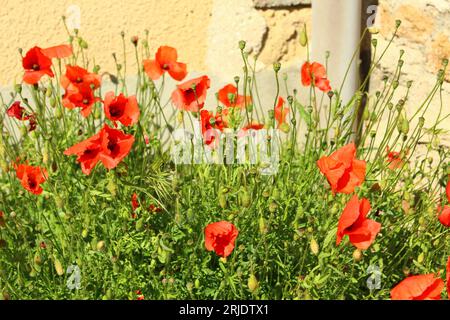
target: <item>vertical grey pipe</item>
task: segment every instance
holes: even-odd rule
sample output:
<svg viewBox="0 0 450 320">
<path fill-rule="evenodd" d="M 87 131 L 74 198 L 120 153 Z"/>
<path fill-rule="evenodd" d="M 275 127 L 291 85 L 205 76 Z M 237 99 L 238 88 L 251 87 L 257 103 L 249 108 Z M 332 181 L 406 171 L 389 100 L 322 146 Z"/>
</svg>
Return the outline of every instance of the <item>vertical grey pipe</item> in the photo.
<svg viewBox="0 0 450 320">
<path fill-rule="evenodd" d="M 330 56 L 328 60 L 328 75 L 333 89 L 339 89 L 343 80 L 347 69 L 358 46 L 360 38 L 361 22 L 361 0 L 312 0 L 312 25 L 311 60 L 325 64 L 326 56 L 326 52 L 330 51 Z M 344 103 L 349 101 L 359 86 L 359 52 L 356 53 L 355 58 L 352 62 L 344 84 L 341 97 Z"/>
</svg>

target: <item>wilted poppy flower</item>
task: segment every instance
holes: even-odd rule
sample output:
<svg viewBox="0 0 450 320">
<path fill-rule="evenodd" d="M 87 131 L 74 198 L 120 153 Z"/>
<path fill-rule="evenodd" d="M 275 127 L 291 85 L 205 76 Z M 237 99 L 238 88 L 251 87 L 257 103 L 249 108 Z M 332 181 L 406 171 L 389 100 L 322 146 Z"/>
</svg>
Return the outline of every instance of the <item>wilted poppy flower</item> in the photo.
<svg viewBox="0 0 450 320">
<path fill-rule="evenodd" d="M 441 224 L 447 227 L 450 227 L 450 206 L 448 205 L 446 205 L 442 208 L 440 205 L 438 208 L 438 218 Z"/>
<path fill-rule="evenodd" d="M 56 58 L 61 59 L 69 57 L 73 54 L 72 46 L 64 44 L 63 45 L 59 45 L 50 47 L 45 49 L 42 49 L 43 54 L 50 58 L 51 59 Z"/>
<path fill-rule="evenodd" d="M 329 156 L 324 156 L 317 161 L 317 164 L 320 170 L 326 177 L 332 189 L 333 193 L 344 193 L 349 194 L 353 192 L 356 187 L 362 184 L 365 178 L 366 165 L 365 161 L 356 159 L 356 147 L 354 143 L 350 143 L 336 151 Z"/>
<path fill-rule="evenodd" d="M 84 174 L 89 175 L 92 169 L 94 168 L 98 161 L 101 161 L 107 169 L 113 169 L 128 155 L 134 142 L 134 136 L 126 134 L 119 130 L 111 128 L 105 124 L 101 131 L 92 137 L 71 147 L 64 151 L 64 155 L 77 155 L 77 161 L 81 163 L 82 170 Z"/>
<path fill-rule="evenodd" d="M 284 106 L 285 101 L 284 100 L 281 96 L 280 98 L 279 96 L 277 104 L 274 111 L 274 116 L 278 124 L 278 128 L 279 126 L 280 128 L 281 124 L 285 123 L 286 116 L 287 116 L 289 112 L 289 108 Z"/>
<path fill-rule="evenodd" d="M 185 63 L 177 62 L 178 57 L 176 49 L 168 46 L 161 46 L 158 50 L 155 56 L 155 60 L 144 60 L 144 69 L 148 76 L 153 80 L 157 80 L 167 71 L 172 78 L 178 81 L 182 80 L 186 77 L 187 73 L 187 67 Z"/>
<path fill-rule="evenodd" d="M 210 86 L 210 79 L 206 76 L 201 76 L 203 77 L 196 78 L 183 83 L 179 85 L 177 85 L 177 89 L 173 92 L 171 97 L 173 102 L 177 108 L 183 110 L 187 111 L 196 112 L 203 108 L 206 99 L 207 91 Z"/>
<path fill-rule="evenodd" d="M 125 126 L 130 126 L 135 124 L 138 120 L 140 113 L 137 101 L 135 96 L 125 97 L 121 92 L 119 96 L 114 96 L 114 92 L 108 92 L 105 97 L 104 102 L 104 108 L 106 117 L 112 121 L 116 127 L 117 126 L 116 122 L 119 121 Z"/>
<path fill-rule="evenodd" d="M 83 84 L 73 90 L 67 90 L 63 97 L 62 102 L 63 106 L 69 109 L 81 108 L 81 113 L 85 118 L 89 116 L 92 110 L 94 103 L 101 100 L 100 98 L 95 96 L 94 92 L 90 86 L 86 84 Z"/>
<path fill-rule="evenodd" d="M 310 86 L 313 82 L 313 85 L 323 92 L 327 92 L 331 91 L 330 83 L 327 77 L 326 71 L 325 67 L 321 64 L 316 62 L 311 63 L 305 62 L 302 67 L 301 72 L 301 78 L 303 86 Z"/>
<path fill-rule="evenodd" d="M 215 129 L 222 131 L 225 126 L 223 121 L 221 115 L 215 115 L 207 110 L 201 110 L 200 115 L 201 129 L 205 144 L 210 145 L 214 141 L 216 137 L 216 133 Z"/>
<path fill-rule="evenodd" d="M 7 110 L 7 114 L 9 117 L 13 117 L 19 120 L 28 120 L 30 117 L 26 112 L 25 108 L 21 106 L 20 102 L 19 101 L 15 101 Z"/>
<path fill-rule="evenodd" d="M 25 71 L 23 78 L 23 81 L 29 84 L 35 84 L 45 75 L 52 77 L 54 77 L 54 73 L 51 69 L 52 63 L 51 58 L 44 54 L 43 50 L 39 47 L 35 46 L 28 51 L 25 56 L 22 60 L 22 64 Z"/>
<path fill-rule="evenodd" d="M 441 293 L 444 286 L 444 281 L 439 278 L 435 278 L 435 274 L 427 274 L 425 275 L 421 275 L 411 276 L 405 279 L 395 286 L 391 291 L 391 300 L 441 300 Z"/>
<path fill-rule="evenodd" d="M 97 74 L 88 72 L 87 70 L 81 67 L 77 66 L 66 65 L 66 73 L 60 77 L 61 86 L 66 90 L 75 91 L 75 88 L 85 85 L 90 87 L 95 90 L 100 87 L 101 83 L 101 77 Z"/>
<path fill-rule="evenodd" d="M 20 180 L 23 187 L 30 192 L 37 195 L 41 194 L 43 191 L 42 187 L 39 185 L 45 182 L 48 176 L 47 172 L 45 168 L 31 166 L 24 164 L 14 165 L 16 172 L 16 177 Z"/>
<path fill-rule="evenodd" d="M 219 221 L 221 222 L 212 223 L 208 225 L 205 229 L 205 246 L 208 251 L 212 251 L 214 250 L 216 254 L 222 257 L 226 257 L 231 254 L 235 246 L 235 241 L 238 235 L 238 231 L 236 227 L 231 223 L 226 221 Z"/>
<path fill-rule="evenodd" d="M 351 243 L 358 249 L 364 250 L 368 248 L 374 241 L 381 228 L 381 224 L 366 217 L 370 210 L 370 204 L 368 200 L 364 198 L 359 201 L 357 195 L 354 195 L 347 204 L 339 220 L 337 234 L 336 245 L 340 244 L 344 236 L 348 235 Z"/>
<path fill-rule="evenodd" d="M 149 211 L 151 211 L 153 213 L 157 213 L 162 211 L 162 209 L 158 207 L 153 204 L 150 204 L 149 207 Z"/>
<path fill-rule="evenodd" d="M 403 161 L 401 152 L 390 151 L 389 147 L 387 147 L 387 160 L 389 164 L 389 169 L 394 170 L 400 168 L 404 165 L 404 159 Z"/>
<path fill-rule="evenodd" d="M 251 100 L 251 96 L 248 96 L 238 95 L 238 88 L 231 84 L 229 84 L 221 88 L 218 92 L 218 99 L 221 103 L 227 107 L 233 107 L 244 108 L 247 102 L 247 105 L 251 104 L 252 98 Z"/>
</svg>

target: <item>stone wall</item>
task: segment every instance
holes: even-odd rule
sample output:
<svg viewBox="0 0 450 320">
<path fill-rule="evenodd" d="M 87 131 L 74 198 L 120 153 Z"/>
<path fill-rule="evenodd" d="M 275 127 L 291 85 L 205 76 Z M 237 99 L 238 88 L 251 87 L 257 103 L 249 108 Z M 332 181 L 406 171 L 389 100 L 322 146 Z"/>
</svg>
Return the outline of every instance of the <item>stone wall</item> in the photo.
<svg viewBox="0 0 450 320">
<path fill-rule="evenodd" d="M 404 50 L 402 73 L 402 78 L 397 98 L 399 100 L 406 91 L 406 81 L 413 80 L 410 97 L 406 103 L 406 107 L 410 114 L 414 112 L 425 99 L 435 84 L 438 72 L 442 67 L 442 60 L 450 58 L 450 1 L 446 0 L 380 0 L 379 5 L 376 24 L 381 32 L 377 36 L 380 49 L 387 45 L 395 29 L 395 22 L 398 18 L 402 22 L 397 35 L 394 39 L 391 47 L 386 54 L 379 68 L 372 78 L 372 90 L 376 90 L 382 86 L 380 78 L 384 75 L 391 75 L 396 68 L 400 50 Z M 449 107 L 450 101 L 450 68 L 447 68 L 446 81 L 443 86 L 442 98 L 444 115 L 450 111 Z M 426 125 L 434 122 L 440 107 L 439 94 L 433 101 L 426 116 Z M 450 119 L 448 119 L 439 126 L 445 130 L 450 130 Z M 450 142 L 447 135 L 446 144 Z"/>
</svg>

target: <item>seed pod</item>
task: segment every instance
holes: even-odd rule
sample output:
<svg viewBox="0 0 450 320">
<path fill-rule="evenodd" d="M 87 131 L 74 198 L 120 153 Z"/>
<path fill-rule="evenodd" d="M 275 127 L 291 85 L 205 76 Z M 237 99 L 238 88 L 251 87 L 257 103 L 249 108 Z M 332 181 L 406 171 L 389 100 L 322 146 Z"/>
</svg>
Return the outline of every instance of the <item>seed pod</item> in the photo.
<svg viewBox="0 0 450 320">
<path fill-rule="evenodd" d="M 250 292 L 253 293 L 259 286 L 259 284 L 257 279 L 255 275 L 251 274 L 248 280 L 248 287 Z"/>
<path fill-rule="evenodd" d="M 312 238 L 310 243 L 310 247 L 311 251 L 314 255 L 317 255 L 319 252 L 319 244 L 317 242 L 314 238 Z"/>
<path fill-rule="evenodd" d="M 55 258 L 54 263 L 54 267 L 56 271 L 56 273 L 60 276 L 62 276 L 64 274 L 64 270 L 61 263 L 58 259 Z"/>
<path fill-rule="evenodd" d="M 418 257 L 417 260 L 418 263 L 421 264 L 423 263 L 424 259 L 424 252 L 421 252 Z"/>
<path fill-rule="evenodd" d="M 247 189 L 243 188 L 240 193 L 240 203 L 242 207 L 248 208 L 250 206 L 251 202 L 251 198 L 249 192 L 248 193 Z"/>
<path fill-rule="evenodd" d="M 361 250 L 357 249 L 355 250 L 354 250 L 353 254 L 353 258 L 355 262 L 359 262 L 362 258 L 362 254 Z"/>
<path fill-rule="evenodd" d="M 105 242 L 102 240 L 100 241 L 98 241 L 96 247 L 97 251 L 101 251 L 103 250 L 105 246 Z"/>
<path fill-rule="evenodd" d="M 37 253 L 36 253 L 33 260 L 36 265 L 40 265 L 42 264 L 42 260 L 41 256 Z"/>
<path fill-rule="evenodd" d="M 259 230 L 261 234 L 263 234 L 267 233 L 267 229 L 265 220 L 263 216 L 260 216 L 259 221 Z"/>
<path fill-rule="evenodd" d="M 269 205 L 269 211 L 272 213 L 276 212 L 276 211 L 278 207 L 277 203 L 275 202 L 271 202 Z"/>
<path fill-rule="evenodd" d="M 226 196 L 224 193 L 219 193 L 218 198 L 219 204 L 222 209 L 225 209 L 227 205 L 227 201 Z"/>
</svg>

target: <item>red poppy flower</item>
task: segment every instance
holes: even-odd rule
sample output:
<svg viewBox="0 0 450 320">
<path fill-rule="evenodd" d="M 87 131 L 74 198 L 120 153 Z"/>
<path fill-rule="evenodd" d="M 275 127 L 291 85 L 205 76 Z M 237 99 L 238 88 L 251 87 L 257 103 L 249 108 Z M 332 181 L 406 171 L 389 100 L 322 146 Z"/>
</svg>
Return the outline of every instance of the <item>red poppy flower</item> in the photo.
<svg viewBox="0 0 450 320">
<path fill-rule="evenodd" d="M 288 107 L 284 107 L 284 100 L 281 96 L 280 98 L 279 96 L 277 105 L 275 108 L 274 112 L 274 116 L 278 124 L 278 126 L 279 128 L 281 124 L 285 123 L 286 117 L 287 116 L 289 112 L 289 108 Z"/>
<path fill-rule="evenodd" d="M 185 63 L 177 62 L 178 57 L 176 49 L 168 46 L 161 46 L 158 50 L 155 56 L 155 60 L 144 60 L 144 69 L 148 76 L 153 80 L 157 80 L 167 71 L 172 78 L 178 81 L 182 80 L 186 77 L 187 73 L 187 67 Z"/>
<path fill-rule="evenodd" d="M 251 104 L 252 101 L 251 96 L 248 96 L 238 95 L 238 88 L 231 84 L 228 84 L 218 91 L 218 99 L 221 103 L 227 107 L 233 107 L 244 108 L 246 103 L 247 103 L 247 105 Z"/>
<path fill-rule="evenodd" d="M 321 64 L 316 62 L 311 63 L 305 62 L 302 67 L 301 72 L 301 78 L 303 86 L 310 86 L 313 82 L 313 85 L 323 92 L 327 92 L 331 91 L 330 83 L 327 77 L 326 71 L 325 67 Z"/>
<path fill-rule="evenodd" d="M 162 209 L 158 207 L 153 204 L 150 204 L 149 207 L 149 211 L 151 211 L 153 213 L 157 213 L 162 211 Z"/>
<path fill-rule="evenodd" d="M 450 255 L 448 258 L 446 270 L 446 275 L 447 291 L 447 296 L 449 300 L 450 298 Z"/>
<path fill-rule="evenodd" d="M 238 235 L 238 231 L 236 227 L 231 223 L 226 221 L 219 221 L 221 222 L 212 223 L 208 225 L 205 229 L 205 246 L 208 251 L 212 251 L 214 250 L 216 254 L 222 257 L 226 257 L 231 254 L 235 246 L 235 241 Z"/>
<path fill-rule="evenodd" d="M 54 77 L 54 73 L 51 69 L 52 63 L 51 58 L 44 54 L 43 50 L 39 47 L 35 46 L 28 51 L 25 56 L 22 60 L 22 64 L 25 71 L 23 78 L 23 81 L 29 84 L 35 84 L 45 75 L 52 77 Z"/>
<path fill-rule="evenodd" d="M 35 167 L 24 164 L 14 165 L 16 172 L 16 177 L 20 180 L 23 187 L 30 192 L 37 195 L 41 194 L 43 191 L 42 187 L 39 185 L 45 182 L 48 176 L 46 169 L 37 166 Z"/>
<path fill-rule="evenodd" d="M 347 204 L 339 220 L 337 234 L 336 245 L 340 244 L 344 236 L 348 235 L 351 243 L 357 248 L 363 250 L 367 249 L 374 241 L 381 228 L 381 224 L 375 221 L 366 218 L 370 210 L 370 204 L 368 200 L 364 198 L 359 200 L 355 194 Z"/>
<path fill-rule="evenodd" d="M 446 205 L 442 208 L 440 205 L 438 208 L 438 218 L 441 224 L 447 227 L 450 227 L 450 206 L 448 205 Z"/>
<path fill-rule="evenodd" d="M 317 161 L 317 164 L 320 170 L 326 177 L 331 187 L 333 193 L 344 193 L 349 194 L 353 192 L 356 187 L 362 184 L 365 178 L 366 165 L 365 161 L 356 159 L 356 147 L 354 143 L 350 143 L 336 151 L 329 156 L 324 156 Z"/>
<path fill-rule="evenodd" d="M 243 128 L 244 131 L 251 130 L 259 130 L 263 129 L 265 125 L 263 124 L 258 123 L 254 122 L 254 123 L 249 124 Z"/>
<path fill-rule="evenodd" d="M 44 49 L 42 49 L 43 54 L 50 58 L 51 59 L 55 58 L 62 59 L 68 57 L 70 57 L 73 53 L 72 47 L 70 45 L 62 44 L 64 45 L 59 45 L 51 47 Z"/>
<path fill-rule="evenodd" d="M 145 298 L 141 291 L 142 290 L 137 290 L 136 293 L 137 297 L 136 300 L 144 300 Z"/>
<path fill-rule="evenodd" d="M 133 193 L 131 203 L 132 201 L 132 206 L 134 212 L 139 206 L 140 206 L 138 201 L 138 197 L 136 193 Z"/>
<path fill-rule="evenodd" d="M 102 151 L 100 154 L 100 160 L 107 169 L 112 169 L 116 167 L 129 153 L 134 142 L 134 137 L 130 134 L 126 134 L 119 130 L 111 128 L 105 124 L 101 132 L 102 136 Z"/>
<path fill-rule="evenodd" d="M 389 169 L 394 170 L 400 168 L 404 165 L 404 161 L 401 157 L 401 153 L 400 152 L 390 151 L 389 147 L 387 147 L 387 160 L 389 164 Z"/>
<path fill-rule="evenodd" d="M 210 79 L 206 76 L 201 76 L 203 77 L 196 78 L 183 83 L 179 85 L 177 85 L 177 89 L 172 93 L 172 100 L 176 107 L 179 109 L 187 111 L 196 112 L 203 108 L 206 99 L 207 91 L 210 86 Z"/>
<path fill-rule="evenodd" d="M 97 132 L 97 134 L 71 147 L 64 151 L 64 155 L 77 155 L 77 161 L 81 164 L 82 172 L 88 176 L 100 159 L 100 152 L 102 151 L 102 147 L 101 134 Z"/>
<path fill-rule="evenodd" d="M 447 200 L 450 204 L 450 180 L 449 178 L 446 187 L 446 192 Z M 450 176 L 448 177 L 450 178 Z"/>
<path fill-rule="evenodd" d="M 116 97 L 113 92 L 108 92 L 105 97 L 104 102 L 104 108 L 106 117 L 114 122 L 114 126 L 117 126 L 116 122 L 119 121 L 125 126 L 130 126 L 135 124 L 138 120 L 140 113 L 137 101 L 135 96 L 125 97 L 122 93 Z"/>
<path fill-rule="evenodd" d="M 201 110 L 200 115 L 201 129 L 205 144 L 209 145 L 215 141 L 216 136 L 217 132 L 213 129 L 217 129 L 223 131 L 225 125 L 220 114 L 215 116 L 207 110 Z"/>
<path fill-rule="evenodd" d="M 7 114 L 9 117 L 13 117 L 19 120 L 28 120 L 30 117 L 26 112 L 25 108 L 21 106 L 19 101 L 15 101 L 7 110 Z"/>
<path fill-rule="evenodd" d="M 73 90 L 67 90 L 63 97 L 62 102 L 63 106 L 69 109 L 81 108 L 81 113 L 85 118 L 89 116 L 92 110 L 94 103 L 101 100 L 99 97 L 95 97 L 94 92 L 90 86 L 86 84 L 83 84 Z"/>
<path fill-rule="evenodd" d="M 89 175 L 92 169 L 94 168 L 98 161 L 101 161 L 107 169 L 113 169 L 128 155 L 134 142 L 134 136 L 126 134 L 119 130 L 111 128 L 105 124 L 101 131 L 92 137 L 71 147 L 64 151 L 64 155 L 77 155 L 77 161 L 81 163 L 82 170 L 84 174 Z"/>
<path fill-rule="evenodd" d="M 97 74 L 88 72 L 87 70 L 81 67 L 77 66 L 66 65 L 66 73 L 61 76 L 61 86 L 66 90 L 75 91 L 75 88 L 81 86 L 86 85 L 90 87 L 95 90 L 100 87 L 101 83 L 101 77 Z"/>
<path fill-rule="evenodd" d="M 391 291 L 391 300 L 441 300 L 441 293 L 444 286 L 444 281 L 439 278 L 435 278 L 435 274 L 427 274 L 425 275 L 421 275 L 411 276 L 405 279 L 395 286 Z"/>
</svg>

